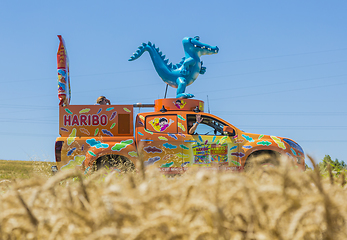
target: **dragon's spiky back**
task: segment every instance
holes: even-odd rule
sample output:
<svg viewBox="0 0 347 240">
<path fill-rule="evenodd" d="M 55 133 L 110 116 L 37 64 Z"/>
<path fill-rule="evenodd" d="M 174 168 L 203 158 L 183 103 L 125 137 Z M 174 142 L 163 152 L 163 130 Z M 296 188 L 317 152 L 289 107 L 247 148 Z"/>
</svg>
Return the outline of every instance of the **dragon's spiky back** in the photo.
<svg viewBox="0 0 347 240">
<path fill-rule="evenodd" d="M 160 51 L 160 49 L 150 42 L 146 43 L 142 43 L 142 45 L 138 47 L 138 50 L 130 57 L 129 61 L 132 61 L 137 59 L 146 51 L 154 53 L 154 51 L 159 55 L 163 62 L 168 68 L 169 70 L 173 70 L 177 69 L 181 67 L 185 59 L 185 57 L 183 58 L 182 59 L 180 63 L 174 65 L 171 63 L 168 64 L 169 60 L 170 59 L 165 59 L 166 56 Z"/>
</svg>

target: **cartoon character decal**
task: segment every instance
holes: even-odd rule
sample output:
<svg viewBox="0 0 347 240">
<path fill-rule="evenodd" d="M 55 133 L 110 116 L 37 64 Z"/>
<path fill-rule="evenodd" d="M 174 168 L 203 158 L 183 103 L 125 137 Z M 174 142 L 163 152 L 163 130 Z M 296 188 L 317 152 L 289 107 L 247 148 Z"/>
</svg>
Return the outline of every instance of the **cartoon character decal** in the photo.
<svg viewBox="0 0 347 240">
<path fill-rule="evenodd" d="M 178 99 L 174 102 L 174 105 L 179 109 L 185 108 L 183 107 L 187 104 L 186 103 L 184 100 Z"/>
<path fill-rule="evenodd" d="M 156 132 L 167 132 L 167 131 L 172 123 L 174 123 L 174 120 L 170 118 L 164 117 L 156 117 L 149 121 L 148 122 L 151 126 Z M 153 129 L 148 129 L 151 130 Z"/>
</svg>

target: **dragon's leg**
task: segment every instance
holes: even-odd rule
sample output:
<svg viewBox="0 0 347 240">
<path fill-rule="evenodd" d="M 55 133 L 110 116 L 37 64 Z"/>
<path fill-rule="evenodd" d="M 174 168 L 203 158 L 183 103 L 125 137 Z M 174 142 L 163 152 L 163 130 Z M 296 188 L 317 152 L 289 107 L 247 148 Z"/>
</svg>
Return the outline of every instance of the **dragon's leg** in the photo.
<svg viewBox="0 0 347 240">
<path fill-rule="evenodd" d="M 177 89 L 177 93 L 176 98 L 191 98 L 195 96 L 193 94 L 185 93 L 184 94 L 186 87 L 186 79 L 182 77 L 178 77 L 180 78 L 177 78 L 176 82 L 178 86 Z"/>
</svg>

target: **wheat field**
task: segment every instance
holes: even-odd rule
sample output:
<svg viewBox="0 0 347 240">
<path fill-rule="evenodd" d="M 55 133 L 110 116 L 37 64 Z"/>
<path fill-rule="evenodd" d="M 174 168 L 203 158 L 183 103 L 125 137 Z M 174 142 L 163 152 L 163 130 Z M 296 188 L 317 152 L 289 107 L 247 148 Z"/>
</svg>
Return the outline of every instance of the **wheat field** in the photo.
<svg viewBox="0 0 347 240">
<path fill-rule="evenodd" d="M 344 175 L 323 179 L 318 170 L 299 172 L 287 160 L 283 160 L 278 168 L 260 168 L 256 171 L 244 173 L 209 172 L 192 170 L 182 176 L 166 177 L 157 172 L 141 171 L 120 176 L 117 172 L 99 171 L 87 176 L 78 171 L 65 171 L 50 177 L 46 172 L 27 179 L 0 179 L 0 239 L 129 239 L 275 239 L 347 239 L 346 223 L 347 219 L 347 197 Z"/>
</svg>

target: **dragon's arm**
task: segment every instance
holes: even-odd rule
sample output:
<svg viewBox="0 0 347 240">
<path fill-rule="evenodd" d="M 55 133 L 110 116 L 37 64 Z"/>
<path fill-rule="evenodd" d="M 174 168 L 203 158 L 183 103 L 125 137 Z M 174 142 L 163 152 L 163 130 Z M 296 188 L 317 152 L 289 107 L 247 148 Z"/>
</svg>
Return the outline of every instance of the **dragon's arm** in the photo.
<svg viewBox="0 0 347 240">
<path fill-rule="evenodd" d="M 180 73 L 184 75 L 188 75 L 189 73 L 189 68 L 190 66 L 194 66 L 196 63 L 196 61 L 192 58 L 190 57 L 186 59 L 185 60 L 182 65 L 182 70 L 181 68 Z"/>
</svg>

